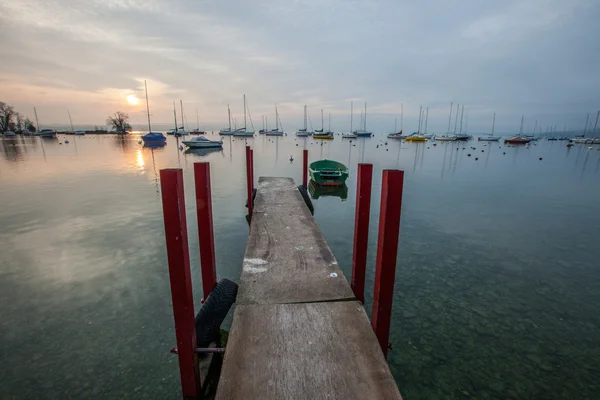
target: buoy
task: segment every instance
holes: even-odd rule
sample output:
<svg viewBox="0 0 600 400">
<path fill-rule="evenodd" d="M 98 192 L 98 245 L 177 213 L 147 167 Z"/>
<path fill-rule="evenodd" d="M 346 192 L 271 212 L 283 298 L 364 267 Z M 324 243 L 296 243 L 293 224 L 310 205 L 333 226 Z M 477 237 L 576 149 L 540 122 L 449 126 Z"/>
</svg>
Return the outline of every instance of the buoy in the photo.
<svg viewBox="0 0 600 400">
<path fill-rule="evenodd" d="M 290 156 L 290 162 L 293 162 L 294 158 L 293 160 L 293 156 Z"/>
<path fill-rule="evenodd" d="M 64 143 L 67 144 L 70 142 L 67 140 L 65 140 Z"/>
<path fill-rule="evenodd" d="M 467 154 L 468 157 L 472 156 L 470 155 L 472 154 Z"/>
<path fill-rule="evenodd" d="M 298 146 L 298 144 L 295 145 Z"/>
<path fill-rule="evenodd" d="M 386 148 L 386 151 L 388 151 L 390 150 Z"/>
<path fill-rule="evenodd" d="M 478 160 L 477 156 L 475 159 L 476 160 Z"/>
<path fill-rule="evenodd" d="M 503 152 L 503 156 L 504 155 L 507 153 Z"/>
<path fill-rule="evenodd" d="M 484 152 L 484 150 L 481 151 Z"/>
<path fill-rule="evenodd" d="M 388 146 L 386 145 L 388 145 L 387 141 L 383 143 L 385 144 L 384 145 Z"/>
<path fill-rule="evenodd" d="M 539 160 L 542 160 L 544 158 L 540 157 L 539 156 Z"/>
<path fill-rule="evenodd" d="M 142 141 L 138 141 L 138 144 L 142 144 Z"/>
<path fill-rule="evenodd" d="M 376 148 L 379 148 L 379 145 L 376 145 Z"/>
</svg>

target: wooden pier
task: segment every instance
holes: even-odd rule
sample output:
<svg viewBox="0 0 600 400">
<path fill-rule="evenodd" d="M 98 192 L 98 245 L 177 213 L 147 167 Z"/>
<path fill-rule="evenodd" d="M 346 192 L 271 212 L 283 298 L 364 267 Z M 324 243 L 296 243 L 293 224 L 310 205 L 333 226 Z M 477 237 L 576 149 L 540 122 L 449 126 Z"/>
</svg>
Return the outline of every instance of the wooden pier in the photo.
<svg viewBox="0 0 600 400">
<path fill-rule="evenodd" d="M 372 318 L 371 323 L 363 307 L 365 283 L 372 174 L 372 165 L 359 163 L 351 286 L 346 279 L 315 221 L 302 194 L 291 178 L 260 177 L 254 199 L 253 151 L 246 147 L 248 220 L 251 224 L 239 285 L 229 282 L 238 295 L 232 294 L 217 324 L 206 319 L 195 319 L 182 169 L 165 169 L 160 172 L 170 282 L 174 313 L 177 347 L 170 350 L 178 356 L 183 398 L 196 400 L 214 394 L 215 374 L 211 375 L 207 365 L 222 367 L 215 397 L 220 400 L 241 399 L 402 399 L 385 359 L 387 355 L 402 200 L 403 171 L 383 170 Z M 213 309 L 216 318 L 215 302 L 225 298 L 217 283 L 214 247 L 210 170 L 209 163 L 194 163 L 196 205 L 203 297 L 207 301 L 198 315 Z M 236 306 L 226 349 L 220 348 L 216 331 L 212 348 L 205 348 L 206 340 L 197 338 L 196 332 L 202 335 L 220 324 L 234 299 Z M 303 183 L 307 182 L 308 151 L 303 151 Z M 199 353 L 210 356 L 199 363 Z"/>
<path fill-rule="evenodd" d="M 355 296 L 295 184 L 291 178 L 260 178 L 253 207 L 252 221 L 242 269 L 236 306 L 216 396 L 219 399 L 402 399 L 362 304 L 356 300 Z"/>
</svg>

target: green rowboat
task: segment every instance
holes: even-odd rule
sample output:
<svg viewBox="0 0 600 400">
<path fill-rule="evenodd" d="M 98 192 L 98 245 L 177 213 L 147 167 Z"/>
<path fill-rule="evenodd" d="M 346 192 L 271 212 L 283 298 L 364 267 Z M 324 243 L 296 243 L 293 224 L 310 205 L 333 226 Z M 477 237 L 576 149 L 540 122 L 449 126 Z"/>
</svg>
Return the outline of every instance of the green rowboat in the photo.
<svg viewBox="0 0 600 400">
<path fill-rule="evenodd" d="M 316 161 L 310 164 L 309 168 L 309 172 L 313 181 L 319 185 L 330 185 L 335 186 L 344 184 L 348 176 L 348 168 L 344 165 L 336 161 L 324 159 Z"/>
</svg>

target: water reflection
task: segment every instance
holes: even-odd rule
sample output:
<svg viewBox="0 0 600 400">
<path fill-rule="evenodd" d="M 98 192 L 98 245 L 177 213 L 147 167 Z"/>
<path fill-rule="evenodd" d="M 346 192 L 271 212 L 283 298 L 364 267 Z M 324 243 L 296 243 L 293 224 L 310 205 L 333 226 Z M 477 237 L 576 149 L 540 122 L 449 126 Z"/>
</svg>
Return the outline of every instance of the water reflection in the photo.
<svg viewBox="0 0 600 400">
<path fill-rule="evenodd" d="M 344 184 L 340 186 L 322 186 L 317 184 L 311 179 L 308 185 L 308 190 L 310 194 L 313 199 L 318 199 L 321 197 L 337 197 L 344 201 L 348 198 L 348 187 Z"/>
</svg>

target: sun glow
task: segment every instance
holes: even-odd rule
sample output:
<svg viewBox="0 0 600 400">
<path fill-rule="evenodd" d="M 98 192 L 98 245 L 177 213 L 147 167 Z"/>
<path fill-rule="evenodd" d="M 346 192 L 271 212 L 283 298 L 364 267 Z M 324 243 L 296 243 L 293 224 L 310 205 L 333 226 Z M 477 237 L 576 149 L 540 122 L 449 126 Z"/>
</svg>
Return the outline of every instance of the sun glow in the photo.
<svg viewBox="0 0 600 400">
<path fill-rule="evenodd" d="M 134 95 L 128 95 L 126 99 L 127 99 L 127 102 L 131 105 L 137 105 L 139 103 L 139 99 Z"/>
</svg>

